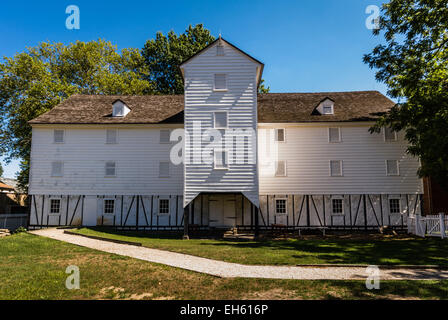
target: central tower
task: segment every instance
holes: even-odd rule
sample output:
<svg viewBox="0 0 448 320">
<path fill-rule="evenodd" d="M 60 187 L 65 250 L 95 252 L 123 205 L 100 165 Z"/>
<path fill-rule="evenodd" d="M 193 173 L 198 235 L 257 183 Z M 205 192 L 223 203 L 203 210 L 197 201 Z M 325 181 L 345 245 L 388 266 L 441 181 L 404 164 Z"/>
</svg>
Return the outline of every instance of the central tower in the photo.
<svg viewBox="0 0 448 320">
<path fill-rule="evenodd" d="M 205 48 L 184 62 L 180 66 L 185 82 L 185 118 L 184 193 L 184 208 L 201 193 L 213 194 L 242 193 L 254 206 L 259 207 L 257 154 L 257 92 L 264 65 L 225 40 L 220 37 Z"/>
</svg>

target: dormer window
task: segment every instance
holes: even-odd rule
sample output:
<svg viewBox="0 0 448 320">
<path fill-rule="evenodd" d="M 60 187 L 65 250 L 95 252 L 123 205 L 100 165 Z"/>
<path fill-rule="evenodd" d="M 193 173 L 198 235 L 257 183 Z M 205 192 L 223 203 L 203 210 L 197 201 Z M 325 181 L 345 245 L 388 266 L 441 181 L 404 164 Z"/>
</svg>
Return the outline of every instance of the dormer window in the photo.
<svg viewBox="0 0 448 320">
<path fill-rule="evenodd" d="M 113 104 L 113 109 L 112 116 L 115 117 L 125 117 L 130 111 L 130 110 L 126 105 L 125 103 L 120 100 L 116 100 Z"/>
<path fill-rule="evenodd" d="M 320 102 L 317 108 L 316 108 L 318 113 L 322 115 L 333 115 L 334 113 L 334 101 L 329 98 L 326 98 Z"/>
<path fill-rule="evenodd" d="M 333 105 L 331 102 L 325 102 L 323 105 L 323 114 L 328 115 L 334 114 L 334 110 Z"/>
</svg>

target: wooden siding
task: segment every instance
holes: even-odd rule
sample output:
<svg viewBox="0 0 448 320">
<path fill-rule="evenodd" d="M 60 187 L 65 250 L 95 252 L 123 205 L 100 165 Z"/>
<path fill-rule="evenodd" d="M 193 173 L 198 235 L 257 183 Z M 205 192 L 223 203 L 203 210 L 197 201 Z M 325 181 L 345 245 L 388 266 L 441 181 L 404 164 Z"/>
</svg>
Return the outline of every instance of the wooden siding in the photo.
<svg viewBox="0 0 448 320">
<path fill-rule="evenodd" d="M 122 194 L 127 195 L 150 194 L 165 195 L 182 194 L 183 176 L 183 166 L 170 164 L 170 178 L 159 178 L 159 162 L 169 160 L 169 155 L 172 144 L 161 144 L 159 140 L 159 131 L 168 127 L 156 128 L 152 127 L 94 126 L 88 128 L 71 126 L 59 127 L 33 127 L 33 134 L 31 160 L 31 168 L 29 194 L 66 195 L 111 195 Z M 63 177 L 51 177 L 51 165 L 52 161 L 64 161 Z M 106 129 L 118 128 L 118 144 L 106 144 Z M 105 177 L 105 161 L 116 161 L 116 177 Z M 53 144 L 53 129 L 65 129 L 65 143 Z"/>
<path fill-rule="evenodd" d="M 297 124 L 292 126 L 287 124 L 276 124 L 272 126 L 260 123 L 259 134 L 263 134 L 263 129 L 278 128 L 286 128 L 286 142 L 278 144 L 278 160 L 286 160 L 287 166 L 287 177 L 277 177 L 260 165 L 260 194 L 419 194 L 423 193 L 422 182 L 416 173 L 419 166 L 419 161 L 406 154 L 406 144 L 402 133 L 398 133 L 398 140 L 394 142 L 385 142 L 382 134 L 369 134 L 368 129 L 371 124 L 339 123 L 341 124 Z M 331 177 L 329 173 L 329 160 L 343 160 L 343 177 Z M 399 160 L 399 176 L 387 176 L 385 160 Z M 342 142 L 338 143 L 329 143 L 328 126 L 340 128 Z M 259 155 L 259 161 L 262 162 L 263 155 Z M 263 149 L 259 144 L 258 149 Z"/>
<path fill-rule="evenodd" d="M 200 121 L 203 130 L 213 128 L 213 111 L 228 111 L 228 129 L 257 129 L 257 94 L 256 77 L 258 64 L 249 59 L 241 53 L 227 45 L 224 45 L 224 56 L 216 56 L 216 46 L 211 47 L 190 61 L 184 66 L 185 80 L 185 128 L 192 140 L 199 138 L 193 134 L 193 123 Z M 258 206 L 258 181 L 257 166 L 253 164 L 231 164 L 228 170 L 214 170 L 213 164 L 185 164 L 184 207 L 202 192 L 241 192 L 254 203 Z M 214 91 L 214 74 L 223 73 L 227 75 L 227 91 Z M 187 145 L 187 154 L 193 154 L 198 151 Z M 202 147 L 210 143 L 202 141 Z M 256 156 L 256 150 L 253 151 Z"/>
</svg>

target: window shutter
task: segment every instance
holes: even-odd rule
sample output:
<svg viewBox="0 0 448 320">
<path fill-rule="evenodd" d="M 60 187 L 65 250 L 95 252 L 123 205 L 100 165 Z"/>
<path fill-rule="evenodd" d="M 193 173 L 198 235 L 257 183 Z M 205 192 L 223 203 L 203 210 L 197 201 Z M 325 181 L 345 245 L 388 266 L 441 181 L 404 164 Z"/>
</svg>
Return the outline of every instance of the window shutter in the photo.
<svg viewBox="0 0 448 320">
<path fill-rule="evenodd" d="M 286 176 L 286 162 L 282 160 L 276 162 L 276 168 L 275 175 L 278 176 Z"/>
<path fill-rule="evenodd" d="M 391 128 L 387 127 L 385 127 L 384 130 L 385 137 L 385 141 L 396 141 L 396 132 L 394 132 Z"/>
<path fill-rule="evenodd" d="M 217 45 L 217 56 L 224 56 L 224 46 L 220 45 Z"/>
<path fill-rule="evenodd" d="M 340 136 L 340 128 L 329 128 L 329 142 L 339 142 L 341 141 Z"/>
<path fill-rule="evenodd" d="M 275 140 L 278 142 L 284 142 L 285 140 L 285 129 L 275 129 Z"/>
<path fill-rule="evenodd" d="M 64 141 L 64 130 L 54 130 L 54 143 L 63 143 Z"/>
<path fill-rule="evenodd" d="M 159 165 L 159 177 L 169 177 L 170 172 L 169 171 L 169 162 L 165 162 L 167 161 L 163 162 L 160 162 Z"/>
<path fill-rule="evenodd" d="M 170 130 L 160 130 L 160 143 L 170 143 Z"/>
<path fill-rule="evenodd" d="M 214 89 L 217 90 L 223 90 L 227 89 L 226 76 L 226 74 L 215 74 L 214 81 Z"/>
<path fill-rule="evenodd" d="M 63 162 L 59 161 L 55 161 L 57 162 L 52 162 L 52 176 L 62 176 L 63 174 Z"/>
<path fill-rule="evenodd" d="M 116 166 L 115 162 L 106 162 L 105 169 L 105 175 L 108 176 L 115 176 L 116 174 Z"/>
<path fill-rule="evenodd" d="M 331 160 L 330 163 L 330 175 L 333 176 L 342 176 L 342 161 L 340 160 Z"/>
<path fill-rule="evenodd" d="M 386 165 L 387 175 L 394 176 L 395 176 L 399 175 L 398 162 L 397 160 L 386 160 Z"/>
<path fill-rule="evenodd" d="M 114 144 L 117 143 L 117 130 L 113 129 L 108 129 L 106 132 L 106 143 L 110 144 Z"/>
<path fill-rule="evenodd" d="M 214 115 L 214 128 L 227 128 L 227 121 L 228 123 L 227 116 L 227 112 L 215 112 Z"/>
</svg>

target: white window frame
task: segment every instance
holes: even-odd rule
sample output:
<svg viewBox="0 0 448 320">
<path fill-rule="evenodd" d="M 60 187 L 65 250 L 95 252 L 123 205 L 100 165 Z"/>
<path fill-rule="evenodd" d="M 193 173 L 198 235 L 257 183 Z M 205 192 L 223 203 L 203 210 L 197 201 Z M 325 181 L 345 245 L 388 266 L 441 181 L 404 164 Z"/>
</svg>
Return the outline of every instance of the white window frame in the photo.
<svg viewBox="0 0 448 320">
<path fill-rule="evenodd" d="M 169 178 L 171 173 L 171 168 L 170 161 L 160 161 L 159 164 L 159 178 Z M 168 164 L 168 173 L 166 175 L 161 173 L 161 167 L 162 163 L 164 163 Z"/>
<path fill-rule="evenodd" d="M 217 170 L 228 170 L 229 168 L 229 151 L 225 149 L 215 149 L 214 152 L 214 158 L 213 156 L 214 162 L 214 169 Z M 217 153 L 220 152 L 224 152 L 225 154 L 226 163 L 226 167 L 217 167 Z"/>
<path fill-rule="evenodd" d="M 386 172 L 386 176 L 400 176 L 400 165 L 398 160 L 392 159 L 387 159 L 389 160 L 385 160 Z M 388 165 L 388 161 L 395 161 L 396 163 L 397 168 L 397 172 L 398 173 L 394 174 L 389 173 Z"/>
<path fill-rule="evenodd" d="M 63 129 L 54 129 L 53 132 L 53 143 L 56 144 L 61 144 L 65 143 L 65 130 Z M 56 141 L 56 132 L 58 131 L 62 132 L 62 141 Z"/>
<path fill-rule="evenodd" d="M 118 129 L 106 129 L 106 139 L 105 143 L 108 144 L 118 144 Z M 109 142 L 108 139 L 108 132 L 110 131 L 115 131 L 115 142 Z"/>
<path fill-rule="evenodd" d="M 117 165 L 116 161 L 106 161 L 104 167 L 104 176 L 107 178 L 113 178 L 117 176 Z M 109 175 L 107 174 L 107 170 L 108 164 L 110 164 L 113 163 L 114 165 L 114 173 L 113 175 Z"/>
<path fill-rule="evenodd" d="M 112 216 L 115 215 L 116 203 L 116 199 L 114 198 L 104 198 L 103 201 L 103 215 L 109 216 L 112 215 Z M 106 201 L 113 201 L 113 211 L 112 213 L 108 212 L 106 212 Z"/>
<path fill-rule="evenodd" d="M 60 198 L 50 198 L 49 213 L 47 213 L 51 216 L 60 216 L 61 212 L 61 208 L 62 202 Z M 58 201 L 59 203 L 58 212 L 52 212 L 52 205 L 53 201 Z"/>
<path fill-rule="evenodd" d="M 286 129 L 284 128 L 275 128 L 274 131 L 274 138 L 275 142 L 280 143 L 285 143 L 286 141 Z M 278 132 L 279 130 L 283 130 L 283 140 L 278 140 Z"/>
<path fill-rule="evenodd" d="M 285 160 L 279 160 L 275 161 L 275 171 L 274 173 L 275 177 L 287 177 L 287 161 Z M 285 175 L 281 175 L 277 174 L 277 170 L 279 162 L 283 162 L 284 164 L 284 169 L 285 167 L 284 174 Z"/>
<path fill-rule="evenodd" d="M 343 165 L 343 160 L 330 160 L 329 163 L 329 176 L 332 177 L 340 177 L 344 176 Z M 336 161 L 340 163 L 340 175 L 333 175 L 332 172 L 331 162 L 333 162 Z"/>
<path fill-rule="evenodd" d="M 170 198 L 159 198 L 158 201 L 158 211 L 157 215 L 160 216 L 169 216 L 171 212 L 170 207 L 171 207 L 171 203 Z M 161 207 L 160 205 L 161 201 L 168 201 L 168 212 L 166 213 L 161 213 L 160 207 Z"/>
<path fill-rule="evenodd" d="M 341 196 L 333 196 L 331 199 L 331 214 L 335 216 L 340 216 L 345 215 L 344 202 L 344 198 Z M 334 211 L 334 200 L 341 200 L 341 202 L 342 212 L 338 213 Z"/>
<path fill-rule="evenodd" d="M 213 76 L 213 90 L 219 92 L 229 91 L 228 90 L 228 74 L 224 73 L 215 73 Z M 224 75 L 225 77 L 225 88 L 216 88 L 216 76 L 218 75 Z"/>
<path fill-rule="evenodd" d="M 281 216 L 288 215 L 288 199 L 286 198 L 275 198 L 275 215 L 277 216 Z M 277 205 L 277 201 L 285 201 L 285 212 L 283 213 L 278 212 L 277 209 L 278 209 Z"/>
<path fill-rule="evenodd" d="M 386 127 L 383 127 L 383 136 L 384 142 L 396 142 L 397 140 L 397 132 L 395 131 L 393 131 L 394 137 L 393 139 L 386 139 Z"/>
<path fill-rule="evenodd" d="M 341 128 L 339 127 L 329 127 L 328 130 L 328 142 L 331 143 L 341 143 L 342 141 L 342 137 Z M 331 129 L 338 129 L 338 141 L 331 141 L 331 135 L 330 133 Z"/>
<path fill-rule="evenodd" d="M 397 195 L 398 196 L 389 196 L 388 202 L 388 206 L 389 214 L 393 215 L 397 215 L 402 214 L 401 199 L 401 197 Z M 399 212 L 391 212 L 391 200 L 398 200 L 398 206 Z"/>
<path fill-rule="evenodd" d="M 64 175 L 64 162 L 62 161 L 53 161 L 51 164 L 51 177 L 63 177 Z M 54 166 L 56 163 L 60 163 L 61 165 L 61 173 L 59 174 L 55 174 L 54 171 Z"/>
<path fill-rule="evenodd" d="M 228 122 L 229 118 L 228 115 L 228 111 L 217 111 L 213 112 L 213 128 L 216 129 L 227 129 L 228 127 Z M 226 125 L 225 127 L 217 126 L 216 123 L 216 114 L 218 113 L 222 113 L 226 115 Z"/>
<path fill-rule="evenodd" d="M 162 129 L 160 130 L 159 131 L 159 143 L 162 144 L 171 144 L 170 138 L 171 134 L 171 130 L 169 129 Z M 168 139 L 167 141 L 163 141 L 162 138 L 162 131 L 167 131 L 168 133 Z"/>
</svg>

